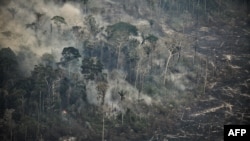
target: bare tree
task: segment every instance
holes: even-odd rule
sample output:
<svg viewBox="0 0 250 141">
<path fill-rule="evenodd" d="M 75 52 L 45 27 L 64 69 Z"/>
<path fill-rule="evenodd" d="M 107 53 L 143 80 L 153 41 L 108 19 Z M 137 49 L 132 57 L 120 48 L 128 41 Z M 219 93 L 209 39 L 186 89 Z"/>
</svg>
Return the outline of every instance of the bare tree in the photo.
<svg viewBox="0 0 250 141">
<path fill-rule="evenodd" d="M 181 42 L 177 44 L 175 43 L 171 43 L 173 44 L 167 45 L 169 44 L 165 42 L 165 44 L 167 47 L 167 48 L 169 55 L 167 59 L 167 60 L 164 72 L 163 73 L 163 83 L 166 84 L 166 80 L 167 72 L 169 67 L 169 63 L 172 57 L 177 54 L 178 56 L 178 60 L 179 62 L 181 47 Z"/>
<path fill-rule="evenodd" d="M 99 82 L 97 85 L 97 90 L 100 92 L 101 96 L 101 102 L 103 115 L 102 120 L 103 123 L 102 128 L 102 141 L 104 141 L 104 136 L 105 132 L 104 134 L 105 127 L 105 123 L 104 118 L 105 114 L 104 109 L 105 95 L 108 88 L 108 84 L 105 82 Z"/>
<path fill-rule="evenodd" d="M 12 16 L 13 20 L 14 19 L 17 12 L 18 11 L 14 8 L 8 8 L 7 10 L 9 11 Z"/>
<path fill-rule="evenodd" d="M 125 98 L 125 94 L 128 92 L 124 90 L 120 90 L 119 92 L 118 90 L 118 95 L 119 93 L 121 100 L 121 102 L 122 104 Z M 123 124 L 124 114 L 122 113 L 121 112 L 122 116 L 122 126 Z"/>
</svg>

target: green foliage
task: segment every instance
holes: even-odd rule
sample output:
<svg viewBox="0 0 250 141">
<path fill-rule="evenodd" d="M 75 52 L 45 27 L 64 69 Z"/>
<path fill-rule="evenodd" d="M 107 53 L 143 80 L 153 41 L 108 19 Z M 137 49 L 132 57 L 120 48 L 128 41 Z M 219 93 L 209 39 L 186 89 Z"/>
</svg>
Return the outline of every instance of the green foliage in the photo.
<svg viewBox="0 0 250 141">
<path fill-rule="evenodd" d="M 97 63 L 94 63 L 94 59 L 90 58 L 84 58 L 82 61 L 82 73 L 84 74 L 88 74 L 92 72 L 93 71 L 97 73 L 97 72 L 102 70 L 99 70 L 103 68 L 101 67 L 103 66 L 97 65 Z"/>
<path fill-rule="evenodd" d="M 59 25 L 57 24 L 67 24 L 64 18 L 60 16 L 55 16 L 50 20 L 52 20 L 56 23 L 55 24 Z"/>
<path fill-rule="evenodd" d="M 123 47 L 122 51 L 125 55 L 126 57 L 126 61 L 127 63 L 131 63 L 133 62 L 135 63 L 138 59 L 139 61 L 139 57 L 138 54 L 136 50 L 136 48 L 139 44 L 140 43 L 136 40 L 130 40 L 126 46 L 124 47 Z"/>
<path fill-rule="evenodd" d="M 20 105 L 23 105 L 24 101 L 22 100 L 26 93 L 26 91 L 22 89 L 14 89 L 13 91 L 12 89 L 12 93 L 11 91 L 6 97 L 5 95 L 6 102 L 5 100 L 7 107 L 5 108 L 12 108 L 18 110 L 16 109 L 20 110 L 21 109 Z"/>
<path fill-rule="evenodd" d="M 34 140 L 38 137 L 36 136 L 37 134 L 37 128 L 39 123 L 35 120 L 36 119 L 28 116 L 23 116 L 20 121 L 20 125 L 17 130 L 17 132 L 19 136 L 20 140 L 25 140 L 25 138 L 28 138 L 32 140 Z"/>
<path fill-rule="evenodd" d="M 6 90 L 2 89 L 0 89 L 0 107 L 1 109 L 5 109 L 6 107 L 6 97 L 8 94 L 8 92 Z M 0 118 L 2 118 L 4 114 L 4 110 L 0 110 Z"/>
<path fill-rule="evenodd" d="M 145 84 L 144 89 L 145 92 L 151 96 L 158 94 L 157 93 L 158 88 L 154 86 L 151 84 L 147 84 L 149 83 Z"/>
<path fill-rule="evenodd" d="M 63 63 L 68 62 L 74 59 L 76 59 L 82 56 L 80 54 L 78 50 L 79 49 L 77 49 L 73 47 L 65 47 L 62 52 L 62 56 L 61 60 Z"/>
<path fill-rule="evenodd" d="M 85 75 L 87 79 L 89 79 L 93 80 L 95 76 L 96 76 L 100 73 L 101 73 L 103 68 L 103 64 L 96 58 L 87 58 L 87 57 L 83 59 L 82 62 L 82 67 L 81 65 L 82 70 L 82 74 L 84 74 Z"/>
<path fill-rule="evenodd" d="M 68 97 L 69 99 L 67 91 L 70 87 L 69 84 L 70 86 L 69 80 L 65 77 L 64 79 L 60 81 L 59 91 L 61 100 L 61 105 L 62 109 L 66 109 L 69 105 L 68 106 L 69 102 Z"/>
<path fill-rule="evenodd" d="M 149 34 L 145 39 L 149 41 L 151 44 L 155 44 L 157 42 L 158 38 L 159 37 L 154 36 L 156 35 Z"/>
<path fill-rule="evenodd" d="M 31 74 L 33 89 L 32 87 L 31 93 L 29 98 L 33 100 L 31 103 L 27 103 L 32 105 L 35 107 L 37 107 L 32 110 L 38 110 L 36 108 L 41 108 L 44 110 L 42 111 L 49 111 L 54 110 L 50 107 L 54 104 L 52 98 L 53 100 L 52 91 L 52 85 L 58 76 L 58 74 L 52 67 L 48 66 L 44 66 L 41 64 L 38 65 L 37 64 L 32 72 L 32 76 Z"/>
<path fill-rule="evenodd" d="M 123 36 L 125 38 L 129 38 L 127 37 L 131 34 L 132 35 L 138 35 L 138 28 L 137 30 L 136 26 L 132 25 L 129 23 L 124 22 L 120 22 L 115 24 L 114 24 L 107 27 L 106 31 L 108 34 L 108 39 L 112 39 L 111 40 L 115 38 L 118 38 Z"/>
<path fill-rule="evenodd" d="M 46 86 L 47 86 L 48 82 L 50 85 L 55 78 L 56 78 L 56 74 L 54 70 L 53 71 L 52 67 L 48 66 L 44 66 L 41 64 L 37 65 L 35 65 L 35 67 L 33 71 L 32 72 L 32 79 L 34 80 L 35 84 L 38 84 L 40 88 Z"/>
<path fill-rule="evenodd" d="M 17 77 L 18 73 L 18 68 L 19 70 L 17 58 L 14 52 L 9 48 L 4 48 L 0 50 L 0 75 L 1 73 L 0 78 L 0 84 L 4 82 L 2 81 L 6 81 L 10 78 L 12 78 Z"/>
<path fill-rule="evenodd" d="M 7 137 L 12 134 L 9 134 L 13 132 L 12 131 L 16 126 L 16 124 L 12 117 L 14 112 L 16 111 L 13 109 L 4 109 L 4 115 L 2 119 L 0 119 L 0 134 L 1 132 L 3 137 L 4 136 L 5 138 L 9 138 Z M 13 136 L 9 137 L 12 138 L 12 137 Z"/>
<path fill-rule="evenodd" d="M 0 50 L 0 67 L 2 71 L 7 71 L 11 70 L 16 69 L 17 63 L 17 59 L 15 53 L 9 48 L 4 48 Z"/>
</svg>

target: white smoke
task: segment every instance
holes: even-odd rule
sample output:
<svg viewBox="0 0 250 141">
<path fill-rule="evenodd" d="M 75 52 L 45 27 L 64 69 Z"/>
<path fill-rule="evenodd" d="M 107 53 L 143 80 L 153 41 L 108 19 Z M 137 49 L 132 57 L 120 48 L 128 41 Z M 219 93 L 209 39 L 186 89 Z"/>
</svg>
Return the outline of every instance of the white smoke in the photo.
<svg viewBox="0 0 250 141">
<path fill-rule="evenodd" d="M 93 81 L 89 81 L 86 86 L 87 99 L 90 104 L 99 105 L 100 105 L 100 102 L 98 100 L 98 92 L 96 88 L 97 86 L 95 82 Z"/>
<path fill-rule="evenodd" d="M 135 87 L 130 84 L 125 80 L 126 74 L 123 72 L 119 70 L 113 70 L 109 75 L 108 83 L 109 87 L 106 93 L 105 100 L 105 104 L 114 107 L 119 111 L 119 110 L 123 112 L 128 108 L 129 108 L 133 110 L 132 104 L 138 102 L 139 99 L 143 101 L 144 103 L 148 105 L 152 104 L 152 98 L 142 93 L 139 94 L 139 92 Z M 121 97 L 118 92 L 122 92 L 121 91 L 125 92 L 124 99 L 125 100 L 121 100 Z"/>
<path fill-rule="evenodd" d="M 152 105 L 152 98 L 142 93 L 141 93 L 139 97 L 139 93 L 137 89 L 130 84 L 125 80 L 124 81 L 125 75 L 122 71 L 115 70 L 108 74 L 109 76 L 107 84 L 108 84 L 108 88 L 105 95 L 104 106 L 106 111 L 110 110 L 114 111 L 115 108 L 116 113 L 122 112 L 126 112 L 127 109 L 136 110 L 133 106 L 134 104 L 138 102 L 138 98 L 144 103 L 148 105 Z M 87 98 L 87 99 L 89 103 L 94 105 L 99 106 L 101 105 L 101 100 L 100 95 L 96 89 L 97 85 L 94 81 L 89 81 L 86 86 Z M 124 98 L 125 99 L 121 100 L 121 96 L 119 94 L 120 90 L 125 92 Z"/>
<path fill-rule="evenodd" d="M 9 47 L 18 54 L 20 52 L 25 50 L 21 47 L 25 46 L 26 50 L 33 52 L 38 59 L 23 58 L 23 60 L 29 60 L 29 62 L 26 61 L 22 64 L 30 64 L 23 68 L 28 72 L 33 69 L 33 65 L 38 63 L 40 57 L 45 53 L 52 53 L 58 62 L 61 57 L 61 53 L 63 48 L 69 46 L 75 46 L 75 40 L 72 39 L 73 37 L 70 31 L 71 27 L 75 25 L 83 26 L 83 13 L 82 15 L 80 7 L 73 3 L 66 3 L 61 6 L 55 4 L 51 2 L 44 3 L 44 1 L 28 0 L 21 0 L 17 1 L 11 1 L 7 5 L 0 7 L 0 45 L 3 47 Z M 61 27 L 63 31 L 67 31 L 67 33 L 59 33 L 51 18 L 55 16 L 60 16 L 64 18 L 67 24 L 63 25 L 62 23 Z M 27 24 L 37 23 L 37 29 L 35 32 L 34 27 L 27 27 Z M 38 22 L 36 13 L 42 14 Z M 15 11 L 14 18 L 11 13 L 10 9 Z M 52 34 L 51 31 L 51 23 L 52 25 Z"/>
</svg>

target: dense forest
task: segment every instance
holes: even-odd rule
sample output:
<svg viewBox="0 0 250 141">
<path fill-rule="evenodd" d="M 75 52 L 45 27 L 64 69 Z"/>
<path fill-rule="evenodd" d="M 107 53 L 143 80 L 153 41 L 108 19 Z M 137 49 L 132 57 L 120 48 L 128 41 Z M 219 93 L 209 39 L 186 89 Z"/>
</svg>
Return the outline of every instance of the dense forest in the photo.
<svg viewBox="0 0 250 141">
<path fill-rule="evenodd" d="M 80 0 L 0 0 L 0 140 L 5 141 L 117 141 L 197 141 L 202 140 L 223 141 L 223 126 L 233 124 L 250 124 L 250 71 L 250 12 L 248 0 L 142 0 Z"/>
</svg>

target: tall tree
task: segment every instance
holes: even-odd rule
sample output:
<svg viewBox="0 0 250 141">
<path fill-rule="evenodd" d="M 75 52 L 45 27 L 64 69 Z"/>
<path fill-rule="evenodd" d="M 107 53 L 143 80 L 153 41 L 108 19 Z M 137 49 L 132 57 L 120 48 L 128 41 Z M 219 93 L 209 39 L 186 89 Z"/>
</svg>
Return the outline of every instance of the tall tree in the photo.
<svg viewBox="0 0 250 141">
<path fill-rule="evenodd" d="M 55 22 L 53 23 L 57 26 L 58 32 L 59 34 L 61 31 L 61 26 L 63 25 L 67 25 L 66 21 L 65 21 L 64 17 L 58 16 L 54 16 L 54 17 L 50 19 Z M 51 25 L 51 33 L 52 31 L 52 23 Z"/>
<path fill-rule="evenodd" d="M 73 47 L 65 47 L 62 52 L 62 56 L 61 61 L 62 63 L 66 63 L 74 59 L 77 59 L 82 56 L 80 54 L 78 50 L 79 49 L 77 49 Z"/>
<path fill-rule="evenodd" d="M 104 119 L 105 114 L 104 109 L 104 105 L 106 92 L 108 88 L 108 86 L 107 82 L 101 81 L 102 82 L 98 82 L 97 87 L 97 89 L 100 95 L 101 101 L 102 110 L 103 114 L 102 120 L 103 124 L 102 127 L 103 125 L 102 132 L 102 141 L 104 141 L 104 131 L 105 129 L 104 124 L 105 126 Z"/>
<path fill-rule="evenodd" d="M 153 57 L 152 59 L 152 54 L 155 50 L 158 39 L 159 38 L 154 35 L 150 34 L 144 39 L 150 43 L 151 44 L 144 47 L 144 48 L 147 55 L 150 61 L 149 60 L 150 69 L 152 66 L 152 61 Z"/>
<path fill-rule="evenodd" d="M 165 43 L 168 51 L 169 55 L 167 59 L 166 65 L 163 73 L 163 83 L 166 84 L 167 73 L 168 71 L 170 61 L 173 56 L 177 54 L 178 55 L 178 59 L 177 62 L 179 61 L 181 48 L 181 42 L 177 43 L 173 42 L 175 43 L 170 43 L 172 44 Z"/>
<path fill-rule="evenodd" d="M 94 17 L 91 15 L 90 15 L 85 18 L 85 19 L 88 29 L 88 30 L 92 36 L 93 37 L 95 37 L 101 30 L 99 27 L 99 26 L 96 21 Z"/>
<path fill-rule="evenodd" d="M 110 41 L 111 42 L 113 46 L 115 46 L 117 54 L 117 69 L 119 69 L 121 65 L 121 59 L 120 61 L 122 47 L 124 46 L 124 42 L 125 44 L 128 40 L 130 35 L 138 35 L 138 30 L 135 26 L 125 22 L 120 22 L 115 24 L 114 24 L 107 27 L 106 31 L 108 35 L 107 37 L 108 41 Z"/>
<path fill-rule="evenodd" d="M 98 74 L 100 74 L 101 73 L 103 68 L 103 64 L 96 58 L 84 58 L 82 61 L 82 67 L 81 65 L 82 70 L 82 74 L 86 75 L 85 76 L 85 78 L 92 80 L 95 80 L 93 79 L 97 78 Z"/>
<path fill-rule="evenodd" d="M 107 82 L 103 81 L 99 82 L 98 81 L 97 88 L 97 89 L 100 95 L 101 101 L 101 105 L 104 105 L 106 92 L 108 88 L 108 86 Z"/>
<path fill-rule="evenodd" d="M 19 75 L 19 68 L 17 58 L 14 52 L 9 48 L 4 48 L 0 50 L 0 81 L 0 87 L 3 87 L 4 84 L 6 84 L 6 82 L 12 80 L 12 79 L 16 79 Z"/>
<path fill-rule="evenodd" d="M 44 66 L 41 64 L 38 65 L 37 64 L 32 72 L 32 76 L 31 74 L 32 81 L 34 84 L 34 88 L 32 94 L 32 98 L 35 98 L 33 99 L 38 101 L 36 102 L 42 102 L 40 103 L 39 103 L 41 112 L 42 111 L 46 111 L 51 110 L 52 102 L 52 85 L 55 80 L 56 80 L 57 76 L 57 74 L 55 70 L 50 66 Z"/>
</svg>

